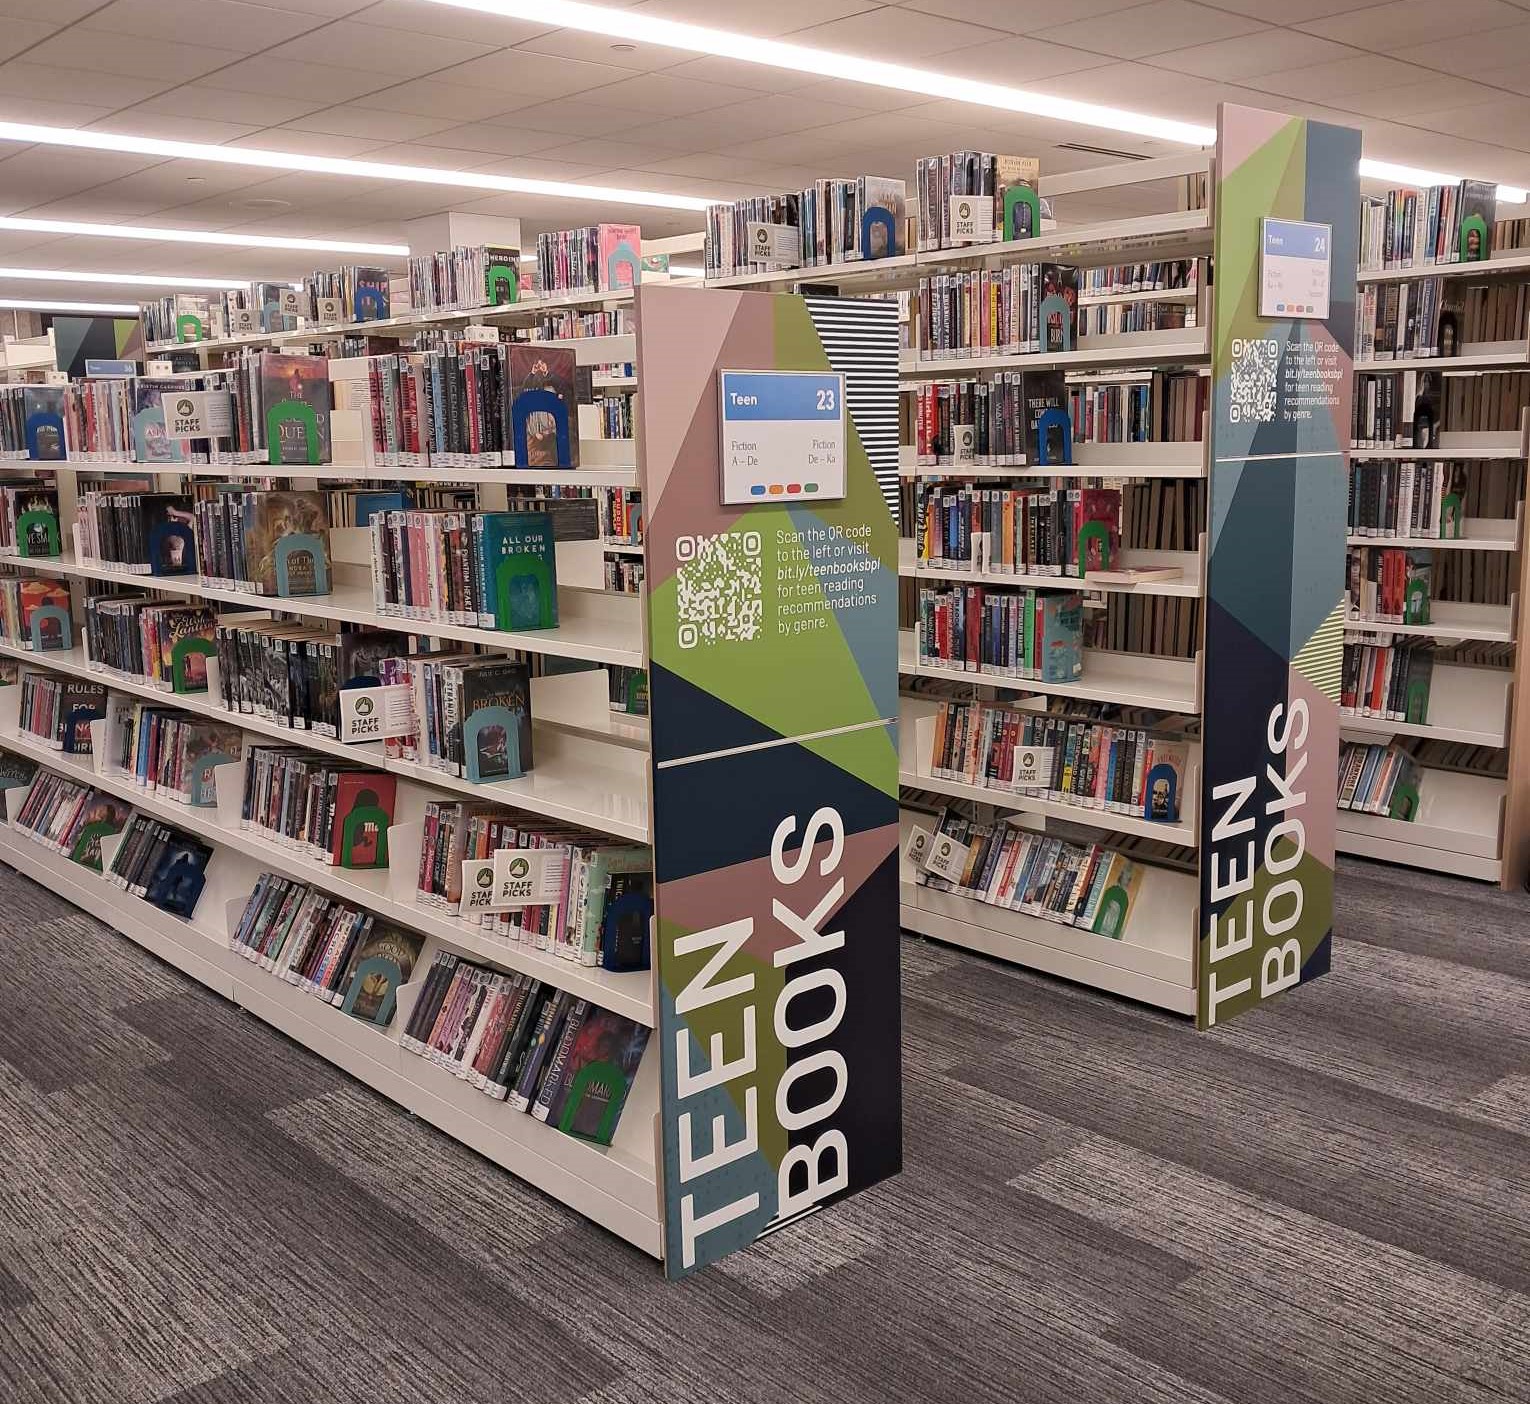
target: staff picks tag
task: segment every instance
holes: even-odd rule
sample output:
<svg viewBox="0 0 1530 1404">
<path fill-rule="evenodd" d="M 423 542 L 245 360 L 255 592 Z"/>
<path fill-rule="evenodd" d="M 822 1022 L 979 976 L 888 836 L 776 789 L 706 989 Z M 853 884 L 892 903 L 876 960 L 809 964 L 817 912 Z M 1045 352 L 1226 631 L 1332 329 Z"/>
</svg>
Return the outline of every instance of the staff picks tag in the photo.
<svg viewBox="0 0 1530 1404">
<path fill-rule="evenodd" d="M 561 897 L 567 875 L 568 855 L 564 850 L 542 850 L 502 849 L 493 856 L 494 888 L 489 910 L 508 910 L 556 903 Z"/>
<path fill-rule="evenodd" d="M 949 200 L 949 218 L 950 238 L 954 241 L 989 242 L 993 239 L 993 197 L 989 195 L 950 195 Z"/>
<path fill-rule="evenodd" d="M 340 689 L 340 740 L 348 743 L 369 741 L 410 735 L 414 732 L 413 689 L 408 684 Z"/>
<path fill-rule="evenodd" d="M 959 883 L 964 874 L 969 854 L 969 847 L 947 835 L 938 835 L 933 840 L 924 861 L 925 870 L 952 883 Z"/>
</svg>

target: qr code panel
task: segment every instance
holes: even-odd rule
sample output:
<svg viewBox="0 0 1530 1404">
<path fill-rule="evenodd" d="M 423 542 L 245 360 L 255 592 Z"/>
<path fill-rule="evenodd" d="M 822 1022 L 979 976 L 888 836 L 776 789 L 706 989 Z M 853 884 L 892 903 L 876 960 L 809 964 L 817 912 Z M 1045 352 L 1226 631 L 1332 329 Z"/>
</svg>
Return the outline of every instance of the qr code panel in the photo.
<svg viewBox="0 0 1530 1404">
<path fill-rule="evenodd" d="M 760 636 L 763 622 L 762 540 L 757 530 L 676 539 L 678 643 L 683 650 L 723 642 L 748 642 Z"/>
<path fill-rule="evenodd" d="M 1268 423 L 1275 419 L 1279 362 L 1279 343 L 1273 339 L 1244 339 L 1233 342 L 1231 368 L 1229 418 L 1231 422 Z"/>
</svg>

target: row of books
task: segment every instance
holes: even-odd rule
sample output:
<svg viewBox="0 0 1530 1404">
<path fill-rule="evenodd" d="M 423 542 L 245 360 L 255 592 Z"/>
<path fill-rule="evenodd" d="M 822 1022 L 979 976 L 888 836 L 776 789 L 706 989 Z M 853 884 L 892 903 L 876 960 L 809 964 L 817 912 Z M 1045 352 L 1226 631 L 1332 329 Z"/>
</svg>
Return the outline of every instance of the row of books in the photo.
<svg viewBox="0 0 1530 1404">
<path fill-rule="evenodd" d="M 606 590 L 613 593 L 640 594 L 645 576 L 644 562 L 630 557 L 615 558 L 607 557 L 603 564 L 603 583 Z"/>
<path fill-rule="evenodd" d="M 607 672 L 609 695 L 609 705 L 611 712 L 624 715 L 646 717 L 648 713 L 648 683 L 646 669 L 628 665 L 608 665 Z"/>
<path fill-rule="evenodd" d="M 1002 268 L 952 272 L 920 279 L 913 302 L 916 325 L 915 347 L 921 361 L 1065 351 L 1072 348 L 1078 293 L 1079 269 L 1057 264 L 1011 264 Z"/>
<path fill-rule="evenodd" d="M 147 793 L 195 808 L 215 808 L 217 798 L 212 768 L 219 764 L 236 762 L 241 758 L 244 734 L 238 726 L 166 708 L 119 694 L 110 697 L 106 708 L 103 759 L 108 774 L 121 776 Z"/>
<path fill-rule="evenodd" d="M 434 513 L 409 511 L 373 517 L 370 528 L 374 606 L 380 614 L 413 621 L 437 621 L 489 629 L 528 630 L 556 628 L 558 621 L 557 573 L 552 521 L 546 512 L 472 512 Z"/>
<path fill-rule="evenodd" d="M 221 486 L 203 484 L 194 503 L 194 567 L 200 570 L 202 582 L 215 588 L 251 592 L 259 596 L 308 597 L 329 594 L 333 575 L 330 538 L 324 494 L 318 491 L 249 491 L 236 484 Z M 174 537 L 169 543 L 170 558 L 158 573 L 175 574 Z M 151 561 L 160 560 L 150 539 Z"/>
<path fill-rule="evenodd" d="M 946 837 L 962 847 L 966 854 L 955 877 L 945 878 L 926 870 L 918 872 L 916 882 L 930 887 L 1115 939 L 1123 938 L 1145 876 L 1144 864 L 1113 848 L 1034 833 L 1004 822 L 980 824 L 948 809 L 941 813 L 930 844 L 933 850 Z"/>
<path fill-rule="evenodd" d="M 1530 283 L 1499 280 L 1479 284 L 1464 280 L 1467 284 L 1461 295 L 1461 308 L 1459 316 L 1459 338 L 1461 343 L 1494 342 L 1524 342 L 1527 334 L 1527 321 L 1530 317 Z"/>
<path fill-rule="evenodd" d="M 644 517 L 641 492 L 637 489 L 621 488 L 596 489 L 600 537 L 605 541 L 636 545 L 642 545 L 644 538 Z"/>
<path fill-rule="evenodd" d="M 62 422 L 66 391 L 66 387 L 25 384 L 0 384 L 0 461 L 58 461 L 66 456 Z"/>
<path fill-rule="evenodd" d="M 578 373 L 573 350 L 524 342 L 490 344 L 462 344 L 445 351 L 408 352 L 333 364 L 336 409 L 361 411 L 368 426 L 371 460 L 375 466 L 396 468 L 529 466 L 578 467 Z"/>
<path fill-rule="evenodd" d="M 356 763 L 314 754 L 299 748 L 262 743 L 244 747 L 241 826 L 325 864 L 352 869 L 388 867 L 388 830 L 392 823 L 396 796 L 396 776 Z"/>
<path fill-rule="evenodd" d="M 1460 539 L 1465 510 L 1466 472 L 1463 465 L 1440 461 L 1420 462 L 1390 460 L 1372 461 L 1357 460 L 1351 463 L 1348 505 L 1348 534 L 1353 535 L 1415 539 Z"/>
<path fill-rule="evenodd" d="M 458 246 L 432 254 L 410 256 L 408 267 L 410 308 L 415 311 L 452 311 L 513 304 L 518 300 L 520 287 L 520 250 L 517 246 Z"/>
<path fill-rule="evenodd" d="M 1035 158 L 965 151 L 920 158 L 916 161 L 915 190 L 918 229 L 917 246 L 920 251 L 936 250 L 990 241 L 1028 238 L 1040 234 L 1039 161 Z M 953 221 L 953 197 L 978 197 L 969 202 L 976 210 L 961 223 L 963 201 L 957 200 L 957 221 Z"/>
<path fill-rule="evenodd" d="M 404 658 L 382 659 L 379 676 L 383 686 L 408 685 L 413 689 L 414 731 L 406 736 L 387 738 L 385 753 L 449 775 L 481 783 L 520 778 L 533 769 L 532 707 L 528 664 L 502 656 L 475 654 L 458 648 L 423 652 Z"/>
<path fill-rule="evenodd" d="M 1077 591 L 987 589 L 981 586 L 939 587 L 918 590 L 917 645 L 919 665 L 993 676 L 1057 683 L 1076 683 L 1084 674 L 1082 650 L 1082 594 Z"/>
<path fill-rule="evenodd" d="M 1183 329 L 1197 325 L 1193 307 L 1182 302 L 1162 303 L 1140 301 L 1129 303 L 1108 303 L 1079 307 L 1075 332 L 1080 336 L 1100 336 Z"/>
<path fill-rule="evenodd" d="M 1085 297 L 1096 297 L 1158 291 L 1195 291 L 1200 283 L 1200 260 L 1188 259 L 1108 266 L 1086 269 L 1081 272 L 1080 294 Z"/>
<path fill-rule="evenodd" d="M 1001 792 L 1039 798 L 1165 823 L 1178 822 L 1189 756 L 1188 742 L 1140 729 L 991 703 L 946 701 L 936 716 L 930 759 L 932 776 Z"/>
<path fill-rule="evenodd" d="M 704 236 L 704 270 L 708 279 L 800 267 L 818 267 L 900 255 L 905 251 L 906 187 L 902 180 L 870 176 L 844 180 L 819 180 L 801 190 L 751 197 L 728 204 L 714 204 L 707 209 Z"/>
<path fill-rule="evenodd" d="M 1105 381 L 1076 383 L 1069 386 L 1070 416 L 1074 443 L 1114 443 L 1199 440 L 1210 403 L 1211 379 L 1192 372 L 1158 372 L 1141 381 Z"/>
<path fill-rule="evenodd" d="M 915 462 L 920 466 L 1021 466 L 1041 462 L 1043 415 L 1061 408 L 1066 389 L 1061 372 L 1007 371 L 979 380 L 921 382 L 915 387 L 913 421 Z M 1047 461 L 1064 465 L 1068 460 L 1066 453 L 1055 453 Z"/>
<path fill-rule="evenodd" d="M 1434 663 L 1434 647 L 1428 642 L 1411 641 L 1388 644 L 1345 643 L 1340 703 L 1343 713 L 1422 725 L 1428 723 L 1430 693 Z"/>
<path fill-rule="evenodd" d="M 614 394 L 601 397 L 595 404 L 599 426 L 599 437 L 609 440 L 633 440 L 635 433 L 635 422 L 633 401 L 631 396 L 623 394 Z"/>
<path fill-rule="evenodd" d="M 1438 371 L 1408 371 L 1384 373 L 1361 372 L 1356 374 L 1353 401 L 1352 445 L 1358 449 L 1402 447 L 1421 449 L 1438 447 L 1442 428 L 1442 377 Z"/>
<path fill-rule="evenodd" d="M 4 574 L 0 579 L 0 637 L 9 645 L 29 650 L 65 650 L 72 645 L 70 618 L 71 596 L 68 586 L 62 581 L 32 576 L 21 578 Z"/>
<path fill-rule="evenodd" d="M 229 940 L 231 949 L 271 974 L 369 1024 L 387 1028 L 394 1020 L 398 990 L 410 980 L 424 944 L 421 936 L 297 880 L 266 871 L 259 876 Z"/>
<path fill-rule="evenodd" d="M 505 973 L 440 951 L 432 964 L 400 1042 L 407 1051 L 426 1058 L 490 1096 L 567 1134 L 604 1145 L 611 1143 L 647 1045 L 649 1028 L 527 975 Z"/>
<path fill-rule="evenodd" d="M 432 801 L 425 808 L 416 902 L 444 914 L 466 918 L 496 938 L 533 948 L 585 966 L 620 971 L 646 970 L 650 963 L 650 921 L 653 911 L 652 853 L 644 846 L 614 843 L 565 826 L 554 825 L 475 802 Z M 552 903 L 503 911 L 489 910 L 483 905 L 484 891 L 468 884 L 463 864 L 478 865 L 504 849 L 551 854 L 560 875 L 558 899 Z"/>
<path fill-rule="evenodd" d="M 362 265 L 343 265 L 335 270 L 314 272 L 305 279 L 306 307 L 304 315 L 321 324 L 361 322 L 387 319 L 392 315 L 390 274 L 382 268 Z M 327 315 L 338 311 L 338 316 Z"/>
<path fill-rule="evenodd" d="M 104 685 L 90 680 L 45 672 L 28 672 L 22 675 L 19 720 L 20 731 L 65 754 L 90 755 L 93 748 L 90 721 L 104 719 L 108 692 Z"/>
<path fill-rule="evenodd" d="M 1342 740 L 1339 753 L 1337 806 L 1342 810 L 1367 813 L 1411 821 L 1416 818 L 1420 771 L 1413 757 L 1399 746 Z"/>
<path fill-rule="evenodd" d="M 104 872 L 103 840 L 122 831 L 133 811 L 129 802 L 105 793 L 84 782 L 40 767 L 25 757 L 7 756 L 7 771 L 17 771 L 16 778 L 32 786 L 11 821 L 12 827 L 45 847 L 94 872 Z M 31 771 L 30 782 L 24 779 L 28 767 Z"/>
<path fill-rule="evenodd" d="M 215 635 L 217 617 L 212 609 L 196 601 L 169 601 L 144 595 L 94 594 L 85 599 L 83 624 L 87 656 L 92 670 L 171 693 L 198 693 L 208 690 L 207 658 Z"/>
<path fill-rule="evenodd" d="M 1459 280 L 1432 277 L 1411 281 L 1388 283 L 1369 283 L 1359 286 L 1355 307 L 1354 355 L 1359 360 L 1382 360 L 1425 357 L 1451 358 L 1461 353 L 1461 306 L 1452 295 L 1459 292 Z"/>
<path fill-rule="evenodd" d="M 1428 549 L 1415 549 L 1360 546 L 1348 548 L 1346 565 L 1348 618 L 1352 621 L 1383 624 L 1426 625 L 1431 622 L 1430 610 L 1433 585 L 1433 553 Z"/>
<path fill-rule="evenodd" d="M 393 484 L 383 482 L 336 486 L 324 490 L 326 517 L 332 528 L 367 527 L 378 512 L 415 509 L 431 511 L 472 510 L 477 504 L 477 487 L 472 484 L 462 484 L 406 482 L 406 475 L 402 474 Z M 266 479 L 265 484 L 277 483 L 276 479 Z M 282 478 L 279 483 L 291 482 L 289 478 Z"/>
<path fill-rule="evenodd" d="M 1078 577 L 1119 567 L 1121 492 L 1110 488 L 1047 488 L 1023 489 L 928 485 L 920 496 L 917 524 L 918 559 L 922 564 L 960 572 L 982 568 L 992 573 Z"/>
<path fill-rule="evenodd" d="M 1457 183 L 1415 188 L 1394 188 L 1379 196 L 1362 195 L 1360 213 L 1360 267 L 1361 271 L 1402 270 L 1437 264 L 1475 261 L 1488 258 L 1496 215 L 1496 186 L 1490 182 L 1463 180 Z"/>
<path fill-rule="evenodd" d="M 635 225 L 600 224 L 574 229 L 547 232 L 537 235 L 536 286 L 541 295 L 606 292 L 635 286 L 641 279 L 641 230 Z"/>
</svg>

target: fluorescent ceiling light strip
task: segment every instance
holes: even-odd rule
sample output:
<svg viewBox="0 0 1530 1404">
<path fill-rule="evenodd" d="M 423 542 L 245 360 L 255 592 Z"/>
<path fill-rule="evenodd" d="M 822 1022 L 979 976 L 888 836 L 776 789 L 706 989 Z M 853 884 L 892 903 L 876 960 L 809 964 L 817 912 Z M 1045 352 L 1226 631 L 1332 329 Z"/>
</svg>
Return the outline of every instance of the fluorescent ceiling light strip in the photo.
<svg viewBox="0 0 1530 1404">
<path fill-rule="evenodd" d="M 700 53 L 834 79 L 911 92 L 1196 146 L 1208 146 L 1215 142 L 1215 129 L 1117 108 L 733 32 L 651 17 L 628 10 L 614 10 L 569 0 L 431 0 L 441 5 Z"/>
<path fill-rule="evenodd" d="M 196 287 L 247 288 L 250 281 L 217 276 L 169 275 L 138 273 L 73 271 L 45 269 L 0 267 L 0 279 L 24 279 L 47 282 L 142 285 L 170 287 Z"/>
<path fill-rule="evenodd" d="M 0 298 L 0 310 L 15 310 L 57 311 L 118 314 L 137 317 L 140 311 L 137 304 L 122 304 L 43 299 L 18 299 Z"/>
<path fill-rule="evenodd" d="M 249 235 L 222 231 L 126 225 L 16 216 L 0 216 L 0 229 L 148 241 L 251 248 L 350 253 L 380 256 L 406 257 L 410 249 L 405 245 L 267 235 Z"/>
<path fill-rule="evenodd" d="M 0 121 L 0 140 L 208 162 L 257 168 L 477 189 L 501 193 L 522 193 L 669 209 L 701 211 L 716 201 L 675 194 L 359 160 L 327 157 L 251 147 L 237 147 L 5 121 Z"/>
<path fill-rule="evenodd" d="M 1216 128 L 1156 117 L 1147 114 L 754 36 L 652 17 L 634 10 L 615 10 L 571 0 L 429 0 L 436 4 L 731 59 L 743 62 L 903 91 L 1202 147 L 1214 145 Z M 1361 160 L 1360 175 L 1420 184 L 1455 184 L 1461 177 L 1427 173 L 1379 161 Z M 1522 204 L 1530 196 L 1520 187 L 1499 185 L 1498 200 Z"/>
</svg>

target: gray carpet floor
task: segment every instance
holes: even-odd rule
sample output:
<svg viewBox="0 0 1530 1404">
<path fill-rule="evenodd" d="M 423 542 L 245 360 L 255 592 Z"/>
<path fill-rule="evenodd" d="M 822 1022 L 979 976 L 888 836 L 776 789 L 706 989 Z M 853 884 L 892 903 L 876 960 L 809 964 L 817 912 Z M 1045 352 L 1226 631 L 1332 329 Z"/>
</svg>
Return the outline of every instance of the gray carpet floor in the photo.
<svg viewBox="0 0 1530 1404">
<path fill-rule="evenodd" d="M 1003 1401 L 1007 1404 L 1264 1404 L 1479 1404 L 1530 1397 L 1530 898 L 1403 870 L 1345 862 L 1334 973 L 1209 1036 L 1141 1009 L 914 939 L 905 939 L 906 1174 L 676 1287 L 648 1259 L 489 1165 L 16 874 L 0 867 L 0 1399 L 6 1404 L 626 1404 L 638 1401 Z"/>
</svg>

